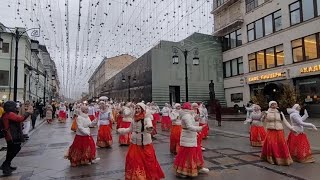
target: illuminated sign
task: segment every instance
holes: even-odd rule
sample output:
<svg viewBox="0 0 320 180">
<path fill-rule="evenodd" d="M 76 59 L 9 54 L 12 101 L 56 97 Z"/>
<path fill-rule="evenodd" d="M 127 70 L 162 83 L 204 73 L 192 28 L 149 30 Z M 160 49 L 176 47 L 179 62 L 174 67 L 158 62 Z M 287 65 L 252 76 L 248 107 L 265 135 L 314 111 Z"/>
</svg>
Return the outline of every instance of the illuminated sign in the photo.
<svg viewBox="0 0 320 180">
<path fill-rule="evenodd" d="M 248 78 L 249 82 L 264 80 L 267 80 L 277 78 L 284 77 L 286 76 L 286 72 L 276 72 L 278 73 L 274 73 L 258 76 L 250 77 Z"/>
<path fill-rule="evenodd" d="M 305 67 L 300 69 L 300 73 L 303 74 L 304 73 L 308 73 L 320 71 L 320 65 L 314 65 L 316 66 Z"/>
</svg>

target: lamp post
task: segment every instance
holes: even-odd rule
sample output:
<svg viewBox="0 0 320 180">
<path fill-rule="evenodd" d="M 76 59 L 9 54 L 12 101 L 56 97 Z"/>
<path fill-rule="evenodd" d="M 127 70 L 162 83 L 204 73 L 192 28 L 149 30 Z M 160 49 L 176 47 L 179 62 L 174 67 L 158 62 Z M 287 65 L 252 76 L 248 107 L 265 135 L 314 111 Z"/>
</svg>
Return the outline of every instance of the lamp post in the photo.
<svg viewBox="0 0 320 180">
<path fill-rule="evenodd" d="M 17 101 L 17 93 L 18 73 L 18 49 L 19 51 L 18 45 L 20 38 L 28 31 L 32 30 L 34 31 L 30 34 L 33 36 L 38 37 L 40 36 L 40 28 L 33 28 L 25 30 L 21 32 L 19 32 L 19 28 L 15 28 L 5 27 L 5 28 L 10 30 L 12 34 L 13 32 L 14 34 L 16 48 L 15 46 L 15 55 L 14 78 L 14 96 L 13 100 L 16 101 Z M 0 49 L 2 49 L 3 41 L 2 37 L 1 39 L 0 37 Z"/>
<path fill-rule="evenodd" d="M 131 93 L 130 89 L 131 87 L 131 76 L 130 75 L 126 78 L 128 78 L 128 100 L 130 103 L 130 97 Z M 126 81 L 125 77 L 126 76 L 122 75 L 122 82 L 125 83 Z M 136 83 L 136 79 L 135 74 L 133 78 L 133 83 Z"/>
<path fill-rule="evenodd" d="M 185 74 L 185 84 L 186 98 L 186 102 L 188 102 L 188 77 L 187 62 L 188 54 L 189 56 L 190 52 L 194 51 L 193 64 L 193 65 L 197 66 L 199 65 L 198 48 L 194 48 L 190 50 L 185 49 L 185 50 L 180 49 L 179 47 L 173 46 L 173 50 L 172 63 L 175 64 L 179 64 L 179 59 L 178 52 L 181 51 L 181 52 L 184 56 Z"/>
<path fill-rule="evenodd" d="M 46 97 L 45 99 L 46 95 L 46 89 L 47 75 L 47 71 L 45 71 L 44 76 L 44 87 L 43 98 L 43 102 L 45 105 Z"/>
</svg>

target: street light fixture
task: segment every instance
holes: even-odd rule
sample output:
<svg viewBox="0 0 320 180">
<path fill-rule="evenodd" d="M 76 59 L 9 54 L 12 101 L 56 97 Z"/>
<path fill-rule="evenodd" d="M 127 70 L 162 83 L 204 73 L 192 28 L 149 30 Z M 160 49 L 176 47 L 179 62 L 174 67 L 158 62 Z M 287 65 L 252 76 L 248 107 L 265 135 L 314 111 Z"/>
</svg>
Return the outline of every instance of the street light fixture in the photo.
<svg viewBox="0 0 320 180">
<path fill-rule="evenodd" d="M 188 102 L 188 78 L 187 63 L 187 59 L 190 52 L 194 51 L 193 64 L 193 65 L 198 66 L 200 61 L 199 56 L 198 58 L 199 53 L 198 52 L 198 48 L 194 48 L 190 50 L 185 49 L 185 50 L 180 49 L 179 47 L 173 46 L 173 51 L 174 55 L 172 56 L 172 60 L 173 64 L 179 64 L 179 58 L 177 54 L 178 54 L 178 50 L 180 50 L 182 54 L 183 52 L 185 63 L 184 61 L 185 67 L 185 84 L 186 98 L 186 102 Z"/>
</svg>

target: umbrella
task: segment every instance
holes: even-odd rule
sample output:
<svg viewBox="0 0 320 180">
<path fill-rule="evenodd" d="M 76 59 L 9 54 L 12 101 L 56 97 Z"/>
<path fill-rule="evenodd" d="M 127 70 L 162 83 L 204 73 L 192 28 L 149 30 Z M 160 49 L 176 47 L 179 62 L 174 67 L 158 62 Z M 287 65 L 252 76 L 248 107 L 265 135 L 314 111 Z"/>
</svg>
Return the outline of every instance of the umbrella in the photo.
<svg viewBox="0 0 320 180">
<path fill-rule="evenodd" d="M 98 99 L 101 100 L 106 100 L 104 101 L 108 100 L 108 97 L 104 96 L 102 96 Z"/>
</svg>

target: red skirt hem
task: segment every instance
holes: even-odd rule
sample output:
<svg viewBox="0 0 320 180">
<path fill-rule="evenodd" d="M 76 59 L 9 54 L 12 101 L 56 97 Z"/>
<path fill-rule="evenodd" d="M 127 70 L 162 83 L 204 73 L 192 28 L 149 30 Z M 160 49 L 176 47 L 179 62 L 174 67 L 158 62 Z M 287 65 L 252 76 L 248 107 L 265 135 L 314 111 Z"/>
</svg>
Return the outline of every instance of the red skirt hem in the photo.
<svg viewBox="0 0 320 180">
<path fill-rule="evenodd" d="M 112 138 L 111 129 L 109 125 L 100 125 L 98 132 L 97 141 L 97 146 L 100 147 L 109 147 L 111 146 L 113 141 L 112 142 Z"/>
<path fill-rule="evenodd" d="M 76 135 L 72 145 L 70 146 L 67 159 L 68 158 L 70 160 L 71 166 L 73 166 L 84 165 L 92 162 L 96 157 L 96 149 L 94 141 L 92 137 L 90 136 L 82 136 Z"/>
<path fill-rule="evenodd" d="M 290 133 L 287 141 L 290 153 L 293 160 L 297 162 L 304 163 L 310 163 L 315 162 L 315 160 L 312 156 L 312 154 L 309 141 L 305 133 L 301 133 L 297 135 L 295 133 L 291 132 Z"/>
<path fill-rule="evenodd" d="M 180 144 L 180 138 L 182 130 L 182 127 L 179 125 L 173 125 L 171 130 L 170 139 L 170 152 L 174 154 L 177 154 L 179 150 Z"/>
</svg>

